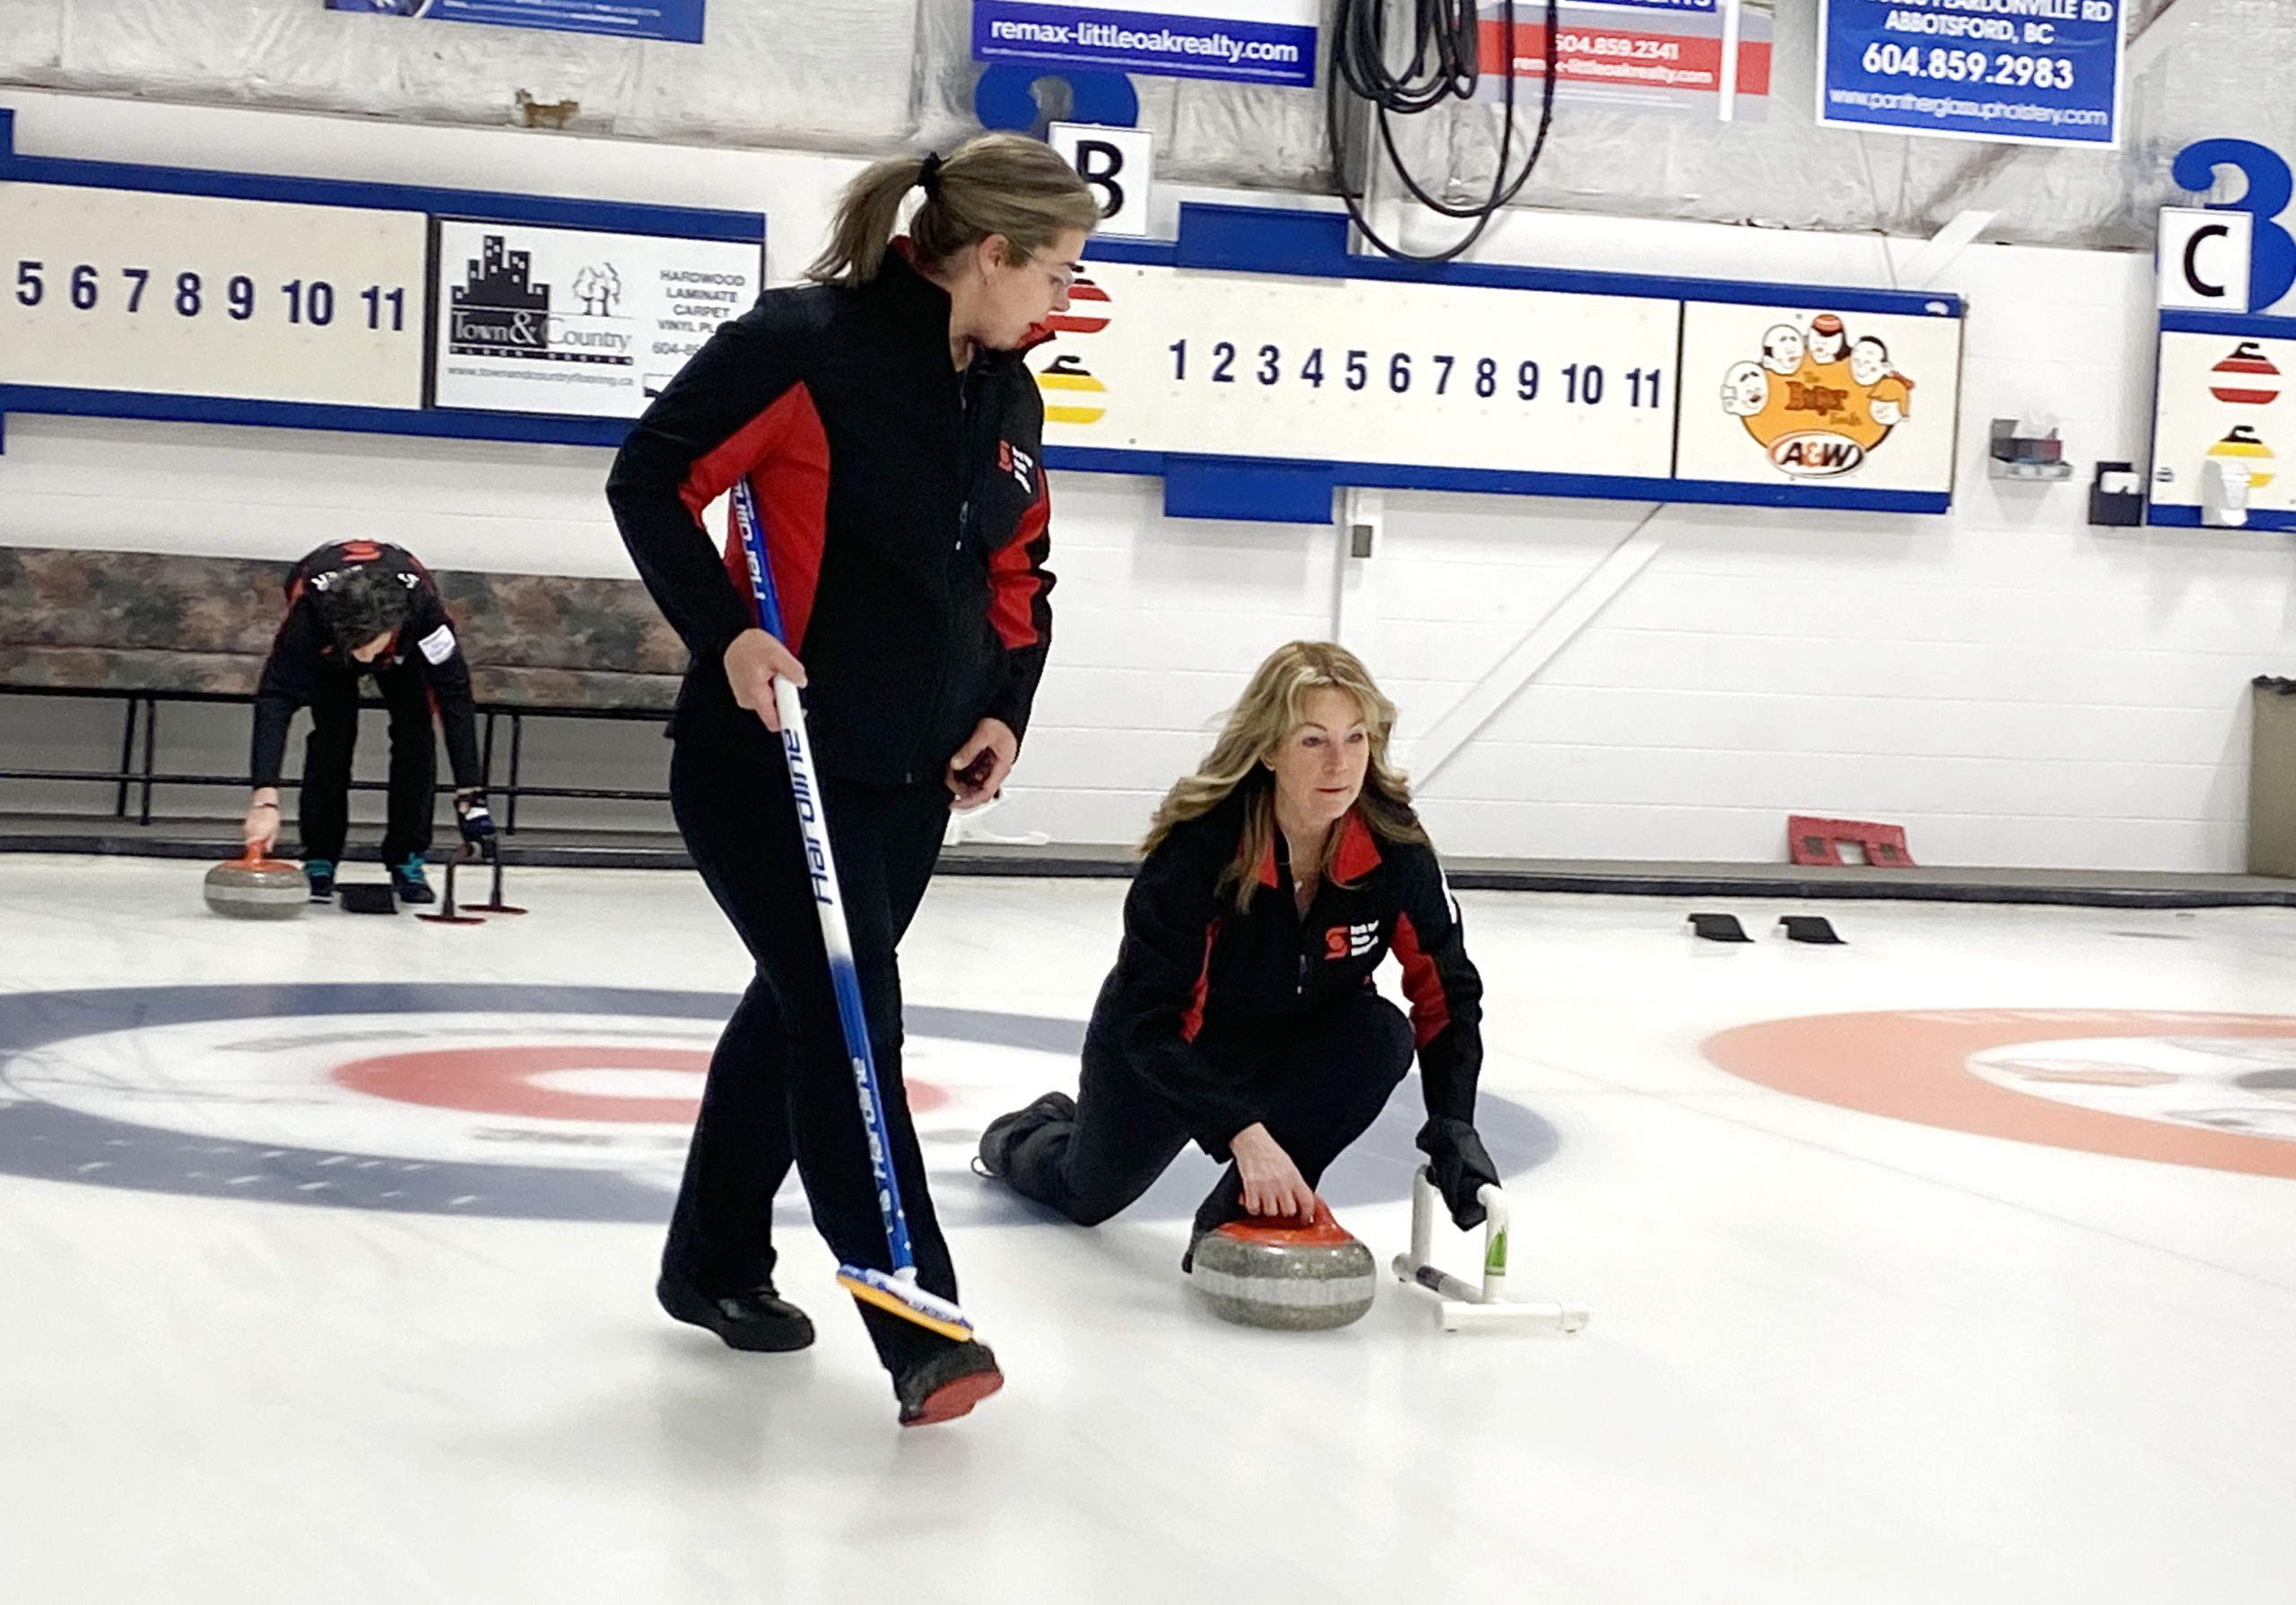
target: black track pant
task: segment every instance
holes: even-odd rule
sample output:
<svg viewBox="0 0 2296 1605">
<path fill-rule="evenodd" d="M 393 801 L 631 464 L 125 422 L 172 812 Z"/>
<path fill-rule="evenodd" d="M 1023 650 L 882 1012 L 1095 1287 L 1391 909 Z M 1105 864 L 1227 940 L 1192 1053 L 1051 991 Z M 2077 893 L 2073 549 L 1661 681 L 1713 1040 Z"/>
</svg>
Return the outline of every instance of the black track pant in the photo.
<svg viewBox="0 0 2296 1605">
<path fill-rule="evenodd" d="M 1410 1067 L 1414 1043 L 1409 1022 L 1396 1007 L 1368 990 L 1306 1016 L 1228 1028 L 1210 1020 L 1196 1045 L 1217 1069 L 1249 1088 L 1248 1095 L 1265 1112 L 1264 1123 L 1312 1187 L 1331 1162 L 1369 1128 Z M 1016 1145 L 1009 1158 L 1008 1180 L 1017 1191 L 1083 1225 L 1097 1225 L 1125 1208 L 1146 1191 L 1189 1140 L 1177 1112 L 1120 1057 L 1087 1034 L 1076 1119 L 1040 1127 Z M 1239 1175 L 1232 1163 L 1197 1212 L 1196 1229 L 1208 1230 L 1243 1216 Z"/>
<path fill-rule="evenodd" d="M 388 711 L 390 748 L 387 828 L 380 854 L 384 862 L 395 866 L 427 852 L 431 842 L 437 766 L 430 686 L 421 669 L 411 660 L 376 674 L 374 679 Z M 313 726 L 306 744 L 299 801 L 301 849 L 305 858 L 337 861 L 343 857 L 348 830 L 350 789 L 358 726 L 360 675 L 325 667 L 317 674 L 311 708 Z"/>
<path fill-rule="evenodd" d="M 699 872 L 755 959 L 755 975 L 715 1050 L 664 1257 L 664 1269 L 712 1297 L 749 1290 L 769 1280 L 777 1257 L 770 1243 L 772 1199 L 795 1157 L 817 1227 L 841 1262 L 888 1270 L 891 1266 L 852 1071 L 846 1052 L 785 763 L 761 723 L 678 741 L 671 769 L 672 807 Z M 884 787 L 827 781 L 826 810 L 887 1119 L 888 1137 L 922 1287 L 952 1301 L 958 1296 L 952 1266 L 934 1211 L 903 1087 L 900 990 L 894 953 L 931 877 L 946 825 L 951 796 L 937 780 L 929 787 Z M 950 1340 L 868 1305 L 859 1309 L 883 1363 L 897 1374 L 929 1356 Z"/>
</svg>

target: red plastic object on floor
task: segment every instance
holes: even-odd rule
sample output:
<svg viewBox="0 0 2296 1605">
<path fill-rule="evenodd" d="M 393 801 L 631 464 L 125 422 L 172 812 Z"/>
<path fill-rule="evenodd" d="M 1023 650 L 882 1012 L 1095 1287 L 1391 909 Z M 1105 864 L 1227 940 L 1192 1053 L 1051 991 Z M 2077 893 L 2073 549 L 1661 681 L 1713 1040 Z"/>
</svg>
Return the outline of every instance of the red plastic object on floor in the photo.
<svg viewBox="0 0 2296 1605">
<path fill-rule="evenodd" d="M 1837 844 L 1845 842 L 1856 842 L 1863 849 L 1867 865 L 1886 868 L 1915 868 L 1907 848 L 1905 830 L 1901 826 L 1869 822 L 1791 816 L 1788 820 L 1789 857 L 1793 865 L 1845 867 Z"/>
</svg>

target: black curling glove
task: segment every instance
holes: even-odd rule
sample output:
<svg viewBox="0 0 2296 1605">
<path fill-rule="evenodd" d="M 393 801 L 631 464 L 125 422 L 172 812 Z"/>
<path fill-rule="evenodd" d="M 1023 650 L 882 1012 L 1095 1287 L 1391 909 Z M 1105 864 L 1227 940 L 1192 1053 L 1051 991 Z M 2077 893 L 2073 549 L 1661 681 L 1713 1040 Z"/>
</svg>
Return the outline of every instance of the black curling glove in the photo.
<svg viewBox="0 0 2296 1605">
<path fill-rule="evenodd" d="M 458 809 L 458 825 L 463 841 L 474 846 L 483 845 L 495 835 L 495 827 L 483 794 L 474 794 Z"/>
<path fill-rule="evenodd" d="M 1472 1123 L 1454 1117 L 1439 1116 L 1429 1119 L 1415 1136 L 1416 1146 L 1429 1156 L 1432 1179 L 1448 1208 L 1456 1226 L 1465 1231 L 1483 1223 L 1486 1213 L 1476 1194 L 1483 1185 L 1499 1185 L 1501 1179 Z"/>
</svg>

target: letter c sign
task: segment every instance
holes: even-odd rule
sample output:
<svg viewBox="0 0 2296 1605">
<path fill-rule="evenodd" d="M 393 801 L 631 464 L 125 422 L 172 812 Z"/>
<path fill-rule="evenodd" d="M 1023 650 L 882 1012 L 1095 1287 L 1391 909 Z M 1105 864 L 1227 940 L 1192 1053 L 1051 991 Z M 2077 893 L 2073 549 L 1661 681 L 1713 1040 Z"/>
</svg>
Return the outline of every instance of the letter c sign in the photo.
<svg viewBox="0 0 2296 1605">
<path fill-rule="evenodd" d="M 2212 311 L 2234 315 L 2248 313 L 2254 219 L 2248 213 L 2219 209 L 2167 208 L 2161 212 L 2157 264 L 2160 308 L 2164 310 Z"/>
</svg>

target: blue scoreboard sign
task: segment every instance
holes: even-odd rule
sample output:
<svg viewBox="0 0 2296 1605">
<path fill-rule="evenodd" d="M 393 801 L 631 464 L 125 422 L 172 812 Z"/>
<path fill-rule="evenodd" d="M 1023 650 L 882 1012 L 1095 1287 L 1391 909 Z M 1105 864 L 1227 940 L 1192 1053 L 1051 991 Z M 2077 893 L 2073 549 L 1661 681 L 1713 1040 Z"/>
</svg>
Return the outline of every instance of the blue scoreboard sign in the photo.
<svg viewBox="0 0 2296 1605">
<path fill-rule="evenodd" d="M 1996 141 L 2113 148 L 2118 142 L 2124 0 L 1823 0 L 1818 117 L 1824 125 Z"/>
<path fill-rule="evenodd" d="M 972 54 L 976 60 L 1229 80 L 1304 88 L 1314 84 L 1319 0 L 974 0 Z"/>
<path fill-rule="evenodd" d="M 561 31 L 613 35 L 631 39 L 700 44 L 704 40 L 704 0 L 325 0 L 326 9 Z"/>
</svg>

